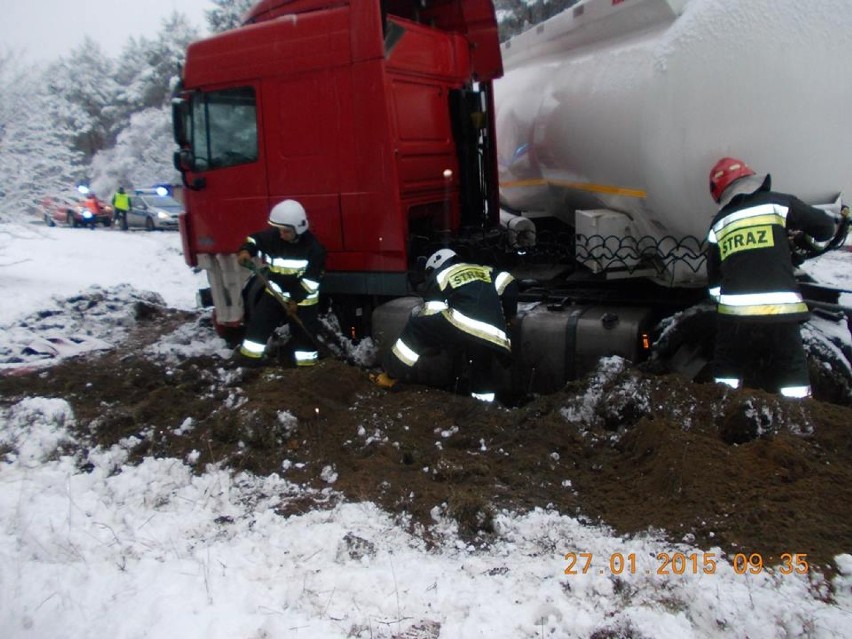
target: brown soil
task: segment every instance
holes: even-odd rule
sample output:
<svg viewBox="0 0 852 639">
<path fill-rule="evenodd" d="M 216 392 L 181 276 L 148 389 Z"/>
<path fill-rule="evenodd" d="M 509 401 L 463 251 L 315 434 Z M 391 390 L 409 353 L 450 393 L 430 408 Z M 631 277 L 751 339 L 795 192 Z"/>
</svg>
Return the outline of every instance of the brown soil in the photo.
<svg viewBox="0 0 852 639">
<path fill-rule="evenodd" d="M 704 548 L 718 546 L 728 553 L 760 553 L 766 563 L 778 563 L 781 553 L 807 554 L 810 563 L 832 573 L 832 557 L 852 550 L 852 408 L 811 400 L 797 402 L 754 391 L 733 392 L 712 384 L 693 384 L 675 376 L 655 376 L 632 369 L 594 376 L 518 408 L 508 409 L 425 387 L 406 387 L 392 394 L 373 387 L 363 370 L 328 358 L 307 370 L 278 367 L 247 371 L 229 369 L 216 358 L 189 358 L 174 366 L 146 358 L 140 347 L 183 323 L 197 321 L 200 331 L 210 330 L 196 316 L 159 310 L 140 321 L 128 342 L 104 355 L 71 360 L 44 371 L 0 378 L 0 396 L 6 406 L 26 396 L 64 397 L 74 408 L 79 439 L 87 446 L 109 446 L 133 434 L 141 440 L 133 455 L 185 458 L 193 449 L 201 454 L 196 467 L 215 462 L 260 474 L 278 473 L 307 487 L 332 487 L 346 499 L 374 501 L 429 539 L 434 507 L 457 520 L 461 534 L 475 544 L 488 544 L 495 510 L 545 508 L 608 525 L 625 536 L 653 529 L 664 531 L 672 543 L 688 540 Z M 289 505 L 283 515 L 324 506 L 307 497 Z M 187 416 L 194 420 L 193 429 L 180 428 Z M 338 474 L 335 482 L 327 483 L 329 469 Z"/>
</svg>

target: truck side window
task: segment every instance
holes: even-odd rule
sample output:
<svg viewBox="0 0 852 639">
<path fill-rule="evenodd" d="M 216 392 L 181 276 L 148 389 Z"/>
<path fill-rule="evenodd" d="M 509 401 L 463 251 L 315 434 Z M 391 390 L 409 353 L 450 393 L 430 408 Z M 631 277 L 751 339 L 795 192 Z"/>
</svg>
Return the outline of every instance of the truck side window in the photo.
<svg viewBox="0 0 852 639">
<path fill-rule="evenodd" d="M 200 171 L 237 165 L 256 161 L 258 157 L 257 115 L 255 91 L 252 87 L 240 87 L 226 90 L 195 93 L 192 98 L 192 144 L 195 161 L 195 170 Z"/>
</svg>

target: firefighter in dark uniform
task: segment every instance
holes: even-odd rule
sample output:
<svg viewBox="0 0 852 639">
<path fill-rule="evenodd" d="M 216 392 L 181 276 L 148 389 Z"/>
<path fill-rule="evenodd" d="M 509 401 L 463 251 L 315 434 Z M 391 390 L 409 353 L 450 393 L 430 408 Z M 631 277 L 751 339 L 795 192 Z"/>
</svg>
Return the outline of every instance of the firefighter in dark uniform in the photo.
<svg viewBox="0 0 852 639">
<path fill-rule="evenodd" d="M 320 283 L 324 273 L 326 250 L 310 231 L 305 209 L 298 201 L 284 200 L 273 207 L 269 216 L 269 228 L 250 235 L 238 252 L 238 262 L 248 266 L 257 256 L 268 270 L 268 278 L 271 286 L 286 299 L 288 309 L 280 301 L 262 286 L 250 280 L 245 289 L 244 299 L 247 319 L 246 333 L 235 359 L 242 366 L 262 365 L 267 342 L 276 328 L 289 322 L 294 361 L 297 366 L 312 366 L 318 361 L 318 353 L 315 341 L 319 326 L 318 309 Z M 288 321 L 297 316 L 301 323 Z"/>
<path fill-rule="evenodd" d="M 496 388 L 491 374 L 493 357 L 510 357 L 511 346 L 507 331 L 507 319 L 513 320 L 517 311 L 517 284 L 509 273 L 496 271 L 491 267 L 459 261 L 457 254 L 449 249 L 441 249 L 429 257 L 426 263 L 427 287 L 421 312 L 410 317 L 401 335 L 392 348 L 386 367 L 387 371 L 373 377 L 374 383 L 385 388 L 392 388 L 398 379 L 407 377 L 423 353 L 430 348 L 456 347 L 465 349 L 471 361 L 470 378 L 471 394 L 474 398 L 488 402 L 495 400 Z"/>
<path fill-rule="evenodd" d="M 710 294 L 717 302 L 717 330 L 714 359 L 714 374 L 716 381 L 738 389 L 742 384 L 801 399 L 810 395 L 809 373 L 799 325 L 810 316 L 795 279 L 790 244 L 790 234 L 803 233 L 818 241 L 830 240 L 836 232 L 835 222 L 827 212 L 806 204 L 794 196 L 771 191 L 770 175 L 757 176 L 743 161 L 726 157 L 716 163 L 710 174 L 710 193 L 720 207 L 712 222 L 708 235 L 708 271 Z"/>
</svg>

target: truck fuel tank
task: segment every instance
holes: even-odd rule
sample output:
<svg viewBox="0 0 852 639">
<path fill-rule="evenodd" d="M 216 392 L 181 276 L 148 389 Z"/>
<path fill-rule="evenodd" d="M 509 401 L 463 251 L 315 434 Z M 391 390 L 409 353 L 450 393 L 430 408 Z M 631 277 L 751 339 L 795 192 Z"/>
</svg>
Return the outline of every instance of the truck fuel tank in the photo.
<svg viewBox="0 0 852 639">
<path fill-rule="evenodd" d="M 652 326 L 650 309 L 644 307 L 577 305 L 556 309 L 540 304 L 520 316 L 513 332 L 513 364 L 510 381 L 503 381 L 503 387 L 511 387 L 515 392 L 548 394 L 557 391 L 568 382 L 579 378 L 594 370 L 601 357 L 616 355 L 636 363 L 645 357 L 647 349 L 647 337 Z"/>
<path fill-rule="evenodd" d="M 497 390 L 517 396 L 554 393 L 570 381 L 581 377 L 594 369 L 601 357 L 617 355 L 634 362 L 640 361 L 646 354 L 647 336 L 651 326 L 651 311 L 646 307 L 578 305 L 554 308 L 536 302 L 520 312 L 512 331 L 513 361 L 511 367 L 505 367 L 495 360 L 494 376 L 498 386 Z M 462 387 L 466 375 L 464 354 L 447 347 L 423 354 L 413 372 L 410 382 L 454 390 Z M 379 347 L 379 360 L 384 365 L 388 357 L 392 357 L 390 350 L 402 331 L 412 311 L 423 302 L 421 298 L 413 296 L 393 300 L 375 308 L 372 317 L 373 333 Z"/>
</svg>

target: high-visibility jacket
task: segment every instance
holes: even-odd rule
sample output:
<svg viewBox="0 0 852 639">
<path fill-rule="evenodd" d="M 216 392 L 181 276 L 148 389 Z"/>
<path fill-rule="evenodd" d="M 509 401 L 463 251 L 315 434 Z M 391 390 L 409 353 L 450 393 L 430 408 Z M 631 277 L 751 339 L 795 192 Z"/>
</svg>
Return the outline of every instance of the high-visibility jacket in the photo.
<svg viewBox="0 0 852 639">
<path fill-rule="evenodd" d="M 835 232 L 835 225 L 828 213 L 808 205 L 791 195 L 760 189 L 752 193 L 736 195 L 727 205 L 722 207 L 712 221 L 708 236 L 708 276 L 711 296 L 718 302 L 718 314 L 730 317 L 764 321 L 801 321 L 808 318 L 808 310 L 795 279 L 787 231 L 801 231 L 819 241 L 829 240 Z"/>
<path fill-rule="evenodd" d="M 270 271 L 268 278 L 272 286 L 287 299 L 291 299 L 301 306 L 309 306 L 317 304 L 319 300 L 320 284 L 324 273 L 326 254 L 326 250 L 309 230 L 296 237 L 296 242 L 288 242 L 280 238 L 278 228 L 271 228 L 249 235 L 239 250 L 245 250 L 254 257 L 259 255 Z"/>
<path fill-rule="evenodd" d="M 122 193 L 116 192 L 113 197 L 112 204 L 115 209 L 119 211 L 128 211 L 130 207 L 129 201 L 129 197 L 126 193 Z"/>
</svg>

